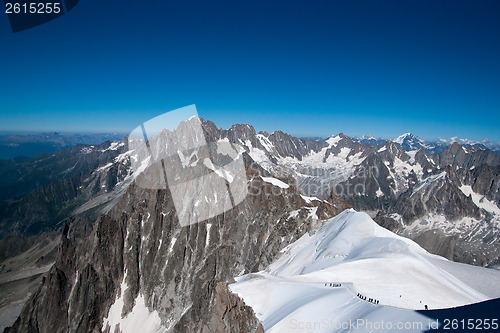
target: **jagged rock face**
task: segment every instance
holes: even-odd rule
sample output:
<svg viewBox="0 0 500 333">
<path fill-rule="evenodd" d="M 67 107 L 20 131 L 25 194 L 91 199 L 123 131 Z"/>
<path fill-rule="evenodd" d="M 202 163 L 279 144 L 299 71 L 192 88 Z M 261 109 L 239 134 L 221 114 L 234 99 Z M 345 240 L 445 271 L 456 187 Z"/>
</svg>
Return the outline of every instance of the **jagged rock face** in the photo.
<svg viewBox="0 0 500 333">
<path fill-rule="evenodd" d="M 465 148 L 456 143 L 450 146 L 439 155 L 433 155 L 422 149 L 408 153 L 398 145 L 388 140 L 383 146 L 376 147 L 357 167 L 353 175 L 345 181 L 340 183 L 340 188 L 345 188 L 349 186 L 354 189 L 357 185 L 362 191 L 352 191 L 346 196 L 353 197 L 364 195 L 366 200 L 356 199 L 352 201 L 355 209 L 374 209 L 385 210 L 374 198 L 384 196 L 390 198 L 394 202 L 401 195 L 429 177 L 439 173 L 445 169 L 449 175 L 454 170 L 472 170 L 483 167 L 496 166 L 500 163 L 500 156 L 489 150 L 482 150 L 476 147 Z M 480 173 L 476 172 L 470 175 L 466 183 L 475 183 Z M 488 185 L 483 183 L 483 187 Z"/>
<path fill-rule="evenodd" d="M 232 293 L 228 287 L 228 283 L 218 283 L 216 287 L 216 311 L 211 311 L 212 316 L 203 327 L 201 331 L 203 333 L 230 332 L 245 332 L 264 333 L 263 327 L 256 317 L 252 308 L 246 305 L 237 295 Z"/>
<path fill-rule="evenodd" d="M 439 155 L 439 163 L 441 167 L 452 166 L 457 166 L 461 168 L 468 168 L 477 167 L 486 164 L 493 166 L 500 164 L 500 155 L 495 154 L 492 150 L 483 150 L 476 147 L 465 148 L 455 142 L 451 145 Z"/>
<path fill-rule="evenodd" d="M 431 155 L 422 149 L 416 152 L 412 156 L 399 146 L 391 141 L 387 141 L 383 146 L 379 146 L 372 150 L 368 155 L 356 168 L 352 176 L 340 183 L 337 187 L 352 205 L 355 209 L 362 210 L 385 210 L 393 205 L 401 194 L 413 187 L 422 180 L 426 178 L 434 172 L 436 168 L 436 164 Z"/>
<path fill-rule="evenodd" d="M 359 154 L 361 158 L 367 156 L 369 152 L 372 148 L 370 146 L 353 141 L 352 139 L 342 133 L 341 132 L 338 136 L 339 140 L 340 139 L 336 145 L 332 145 L 329 149 L 326 150 L 325 155 L 323 159 L 323 163 L 327 161 L 330 155 L 335 156 L 341 155 L 344 149 L 350 151 L 346 157 L 353 156 Z"/>
<path fill-rule="evenodd" d="M 294 186 L 284 189 L 263 181 L 258 174 L 259 166 L 249 166 L 248 173 L 250 193 L 242 203 L 221 215 L 203 222 L 181 227 L 177 219 L 169 190 L 147 190 L 133 184 L 109 212 L 98 219 L 91 234 L 83 241 L 66 239 L 62 241 L 57 260 L 40 289 L 27 304 L 11 332 L 37 331 L 66 332 L 115 331 L 115 327 L 108 327 L 109 310 L 118 295 L 123 295 L 123 316 L 127 315 L 139 303 L 139 297 L 143 297 L 145 305 L 151 312 L 155 311 L 163 326 L 175 332 L 219 332 L 219 328 L 232 333 L 234 328 L 255 327 L 259 324 L 237 300 L 217 289 L 217 284 L 237 275 L 263 269 L 275 258 L 281 248 L 294 241 L 310 229 L 317 221 L 312 218 L 314 211 L 324 218 L 333 216 L 348 206 L 338 198 L 335 204 L 312 200 L 310 205 L 301 197 Z M 221 313 L 221 298 L 229 311 Z"/>
<path fill-rule="evenodd" d="M 493 166 L 486 164 L 481 165 L 470 169 L 464 168 L 460 169 L 455 172 L 457 180 L 464 184 L 469 184 L 474 192 L 485 196 L 495 202 L 500 206 L 500 165 Z"/>
<path fill-rule="evenodd" d="M 404 235 L 412 238 L 429 251 L 446 257 L 452 260 L 483 266 L 494 266 L 500 254 L 496 241 L 500 235 L 498 227 L 498 216 L 483 208 L 477 197 L 481 196 L 485 200 L 496 203 L 498 192 L 499 167 L 485 165 L 472 169 L 447 167 L 441 173 L 428 177 L 425 182 L 411 188 L 400 196 L 395 203 L 385 211 L 378 214 L 376 220 L 380 225 Z M 469 186 L 475 194 L 470 195 L 464 190 Z"/>
<path fill-rule="evenodd" d="M 356 170 L 353 176 L 341 183 L 338 187 L 343 194 L 348 197 L 352 197 L 358 195 L 364 195 L 370 197 L 377 197 L 377 191 L 379 190 L 384 194 L 390 197 L 396 197 L 392 190 L 396 188 L 396 180 L 392 178 L 388 166 L 384 163 L 384 159 L 379 154 L 371 154 L 366 158 Z"/>
<path fill-rule="evenodd" d="M 243 145 L 247 147 L 251 146 L 261 150 L 265 155 L 275 163 L 277 162 L 276 158 L 281 157 L 283 158 L 288 157 L 300 160 L 312 151 L 317 152 L 328 145 L 325 141 L 306 139 L 302 140 L 280 131 L 276 131 L 271 134 L 265 132 L 257 133 L 252 125 L 242 124 L 233 125 L 229 130 L 218 129 L 212 121 L 203 121 L 203 127 L 207 136 L 207 140 L 214 142 L 218 139 L 227 138 L 230 142 Z"/>
<path fill-rule="evenodd" d="M 413 221 L 424 216 L 428 212 L 432 212 L 436 214 L 445 216 L 449 220 L 455 220 L 465 216 L 480 219 L 480 214 L 479 209 L 473 202 L 471 198 L 466 196 L 448 177 L 446 171 L 436 176 L 441 178 L 429 183 L 428 186 L 416 187 L 411 190 L 404 193 L 399 197 L 394 207 L 389 210 L 389 213 L 396 212 L 400 212 L 404 223 L 408 225 Z"/>
<path fill-rule="evenodd" d="M 300 160 L 311 151 L 317 152 L 326 145 L 324 141 L 302 140 L 296 138 L 280 131 L 277 131 L 268 136 L 264 135 L 266 137 L 268 137 L 269 141 L 276 147 L 276 151 L 279 156 L 284 157 L 292 157 Z"/>
</svg>

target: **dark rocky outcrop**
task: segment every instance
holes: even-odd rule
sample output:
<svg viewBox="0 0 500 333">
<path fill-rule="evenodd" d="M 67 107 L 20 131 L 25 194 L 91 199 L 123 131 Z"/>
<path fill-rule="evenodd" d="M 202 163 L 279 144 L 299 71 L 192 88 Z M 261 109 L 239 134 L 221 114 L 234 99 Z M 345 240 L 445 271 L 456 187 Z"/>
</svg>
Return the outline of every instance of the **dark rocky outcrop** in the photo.
<svg viewBox="0 0 500 333">
<path fill-rule="evenodd" d="M 203 325 L 201 332 L 206 333 L 231 332 L 245 332 L 262 333 L 264 332 L 262 324 L 258 321 L 252 308 L 246 305 L 243 300 L 229 290 L 228 283 L 221 283 L 223 282 L 217 284 L 215 293 L 216 303 L 216 309 L 211 311 L 212 317 L 208 319 L 207 323 Z"/>
</svg>

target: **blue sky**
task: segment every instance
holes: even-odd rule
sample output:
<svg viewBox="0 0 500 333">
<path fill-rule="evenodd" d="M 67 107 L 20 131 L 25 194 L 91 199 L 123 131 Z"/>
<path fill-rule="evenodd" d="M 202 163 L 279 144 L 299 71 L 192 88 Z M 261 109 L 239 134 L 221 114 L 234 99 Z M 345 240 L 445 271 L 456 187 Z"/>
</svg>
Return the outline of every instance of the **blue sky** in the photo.
<svg viewBox="0 0 500 333">
<path fill-rule="evenodd" d="M 5 14 L 0 14 L 0 92 L 0 130 L 116 131 L 129 132 L 141 123 L 167 111 L 195 103 L 199 114 L 225 128 L 234 123 L 250 123 L 258 130 L 271 132 L 278 129 L 300 136 L 325 136 L 341 132 L 351 135 L 371 134 L 390 138 L 409 131 L 424 138 L 459 136 L 474 139 L 500 140 L 500 1 L 434 1 L 338 1 L 334 0 L 274 1 L 199 1 L 145 0 L 140 2 L 125 0 L 82 0 L 73 10 L 57 19 L 32 29 L 12 34 Z"/>
</svg>

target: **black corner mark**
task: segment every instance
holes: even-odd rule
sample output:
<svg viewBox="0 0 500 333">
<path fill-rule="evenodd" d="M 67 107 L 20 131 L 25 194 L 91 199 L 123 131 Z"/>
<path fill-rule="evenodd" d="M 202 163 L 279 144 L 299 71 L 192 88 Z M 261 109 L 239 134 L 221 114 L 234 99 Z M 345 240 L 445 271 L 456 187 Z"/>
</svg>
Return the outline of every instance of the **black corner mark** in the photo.
<svg viewBox="0 0 500 333">
<path fill-rule="evenodd" d="M 70 11 L 72 9 L 78 4 L 80 0 L 63 0 L 64 4 L 65 2 L 66 11 Z"/>
<path fill-rule="evenodd" d="M 45 23 L 65 14 L 67 12 L 75 7 L 79 2 L 79 0 L 4 0 L 5 8 L 5 12 L 8 16 L 10 22 L 11 28 L 14 33 L 35 27 Z"/>
</svg>

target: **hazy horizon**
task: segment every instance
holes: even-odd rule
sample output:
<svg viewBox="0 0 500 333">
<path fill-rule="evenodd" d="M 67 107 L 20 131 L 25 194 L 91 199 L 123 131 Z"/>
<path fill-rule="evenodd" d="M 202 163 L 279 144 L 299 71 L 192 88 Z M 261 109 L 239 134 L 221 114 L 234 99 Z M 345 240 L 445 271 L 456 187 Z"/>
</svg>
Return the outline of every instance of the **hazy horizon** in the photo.
<svg viewBox="0 0 500 333">
<path fill-rule="evenodd" d="M 313 135 L 305 136 L 287 132 L 277 129 L 275 131 L 279 131 L 280 131 L 301 139 L 309 138 L 310 139 L 325 140 L 330 137 L 338 135 L 342 133 L 351 138 L 371 137 L 375 139 L 388 140 L 394 140 L 398 137 L 407 133 L 410 133 L 420 139 L 428 141 L 436 141 L 440 139 L 448 140 L 459 139 L 467 139 L 478 142 L 483 142 L 485 141 L 493 143 L 500 143 L 500 141 L 493 141 L 488 138 L 476 139 L 472 139 L 469 137 L 463 137 L 455 136 L 449 137 L 437 136 L 428 138 L 418 135 L 418 133 L 408 132 L 402 132 L 398 135 L 393 137 L 384 137 L 367 134 L 352 134 L 341 131 L 337 133 L 332 133 L 328 135 Z M 43 134 L 51 134 L 56 133 L 64 135 L 91 135 L 108 134 L 121 135 L 126 136 L 131 132 L 119 131 L 68 131 L 50 130 L 28 131 L 20 131 L 10 130 L 8 131 L 0 130 L 0 136 L 18 135 L 25 136 Z M 252 125 L 257 133 L 263 132 L 267 132 L 267 131 L 256 128 L 251 124 L 248 125 Z M 228 129 L 231 127 L 222 127 L 215 123 L 218 128 Z M 274 131 L 268 132 L 270 134 L 274 132 Z"/>
</svg>

